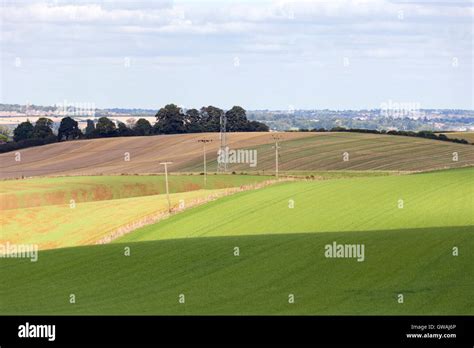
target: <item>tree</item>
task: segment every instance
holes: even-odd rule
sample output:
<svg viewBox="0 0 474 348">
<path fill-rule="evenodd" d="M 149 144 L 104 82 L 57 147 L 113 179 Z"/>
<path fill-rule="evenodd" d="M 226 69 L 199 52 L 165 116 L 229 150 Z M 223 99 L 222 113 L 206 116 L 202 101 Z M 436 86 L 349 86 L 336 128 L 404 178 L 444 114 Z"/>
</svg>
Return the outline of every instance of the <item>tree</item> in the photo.
<svg viewBox="0 0 474 348">
<path fill-rule="evenodd" d="M 449 140 L 449 138 L 444 134 L 438 134 L 438 139 L 446 141 L 447 140 Z"/>
<path fill-rule="evenodd" d="M 202 119 L 203 127 L 204 127 L 203 131 L 210 132 L 219 132 L 220 130 L 220 119 L 221 115 L 225 112 L 223 110 L 213 106 L 208 106 L 206 107 L 202 107 L 201 110 Z"/>
<path fill-rule="evenodd" d="M 234 106 L 234 107 L 226 112 L 226 130 L 232 132 L 242 131 L 246 131 L 249 125 L 248 126 L 249 120 L 248 122 L 246 115 L 246 111 L 242 107 L 238 106 Z"/>
<path fill-rule="evenodd" d="M 118 122 L 117 125 L 117 130 L 118 136 L 131 136 L 135 135 L 133 130 L 129 128 L 126 124 L 122 122 Z"/>
<path fill-rule="evenodd" d="M 53 127 L 53 122 L 50 118 L 40 117 L 36 122 L 33 130 L 32 137 L 35 138 L 40 139 L 44 139 L 48 137 L 53 136 L 52 125 Z"/>
<path fill-rule="evenodd" d="M 255 121 L 249 121 L 245 130 L 245 131 L 254 132 L 267 132 L 269 131 L 269 127 L 265 124 L 261 122 Z"/>
<path fill-rule="evenodd" d="M 75 139 L 79 138 L 82 134 L 78 126 L 78 122 L 68 116 L 62 119 L 58 130 L 58 141 Z"/>
<path fill-rule="evenodd" d="M 88 119 L 87 121 L 87 125 L 85 129 L 85 136 L 88 138 L 92 138 L 94 136 L 95 132 L 95 125 L 93 120 Z"/>
<path fill-rule="evenodd" d="M 156 122 L 154 127 L 155 133 L 162 134 L 172 134 L 183 133 L 185 132 L 184 121 L 184 115 L 179 107 L 174 104 L 169 104 L 157 111 L 156 118 L 157 122 Z"/>
<path fill-rule="evenodd" d="M 152 134 L 152 131 L 153 129 L 149 121 L 143 118 L 141 118 L 137 120 L 133 128 L 134 133 L 139 136 L 144 136 Z"/>
<path fill-rule="evenodd" d="M 26 122 L 23 122 L 18 125 L 14 130 L 14 136 L 13 138 L 15 142 L 17 142 L 28 139 L 32 138 L 34 127 L 28 119 Z"/>
<path fill-rule="evenodd" d="M 95 134 L 96 134 L 100 137 L 108 137 L 117 135 L 117 131 L 115 123 L 106 117 L 100 117 L 96 125 Z"/>
<path fill-rule="evenodd" d="M 204 127 L 202 123 L 202 116 L 200 112 L 198 110 L 194 109 L 190 109 L 186 111 L 185 120 L 185 126 L 186 132 L 191 133 L 193 133 L 202 132 L 202 131 Z"/>
</svg>

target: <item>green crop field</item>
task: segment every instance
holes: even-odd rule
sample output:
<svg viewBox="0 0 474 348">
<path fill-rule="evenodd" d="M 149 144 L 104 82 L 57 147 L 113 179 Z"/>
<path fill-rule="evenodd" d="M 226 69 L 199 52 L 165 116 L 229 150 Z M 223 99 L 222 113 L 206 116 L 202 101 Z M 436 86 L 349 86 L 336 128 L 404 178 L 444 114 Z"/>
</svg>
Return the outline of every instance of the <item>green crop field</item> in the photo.
<svg viewBox="0 0 474 348">
<path fill-rule="evenodd" d="M 473 205 L 474 189 L 474 169 L 467 168 L 448 171 L 443 171 L 412 175 L 300 182 L 278 184 L 259 191 L 249 191 L 215 201 L 203 206 L 186 211 L 175 218 L 138 230 L 118 241 L 137 241 L 176 238 L 257 234 L 358 231 L 451 226 L 474 226 L 474 209 Z M 291 200 L 294 204 L 294 208 L 288 208 Z M 399 204 L 403 204 L 403 208 L 399 208 Z"/>
<path fill-rule="evenodd" d="M 183 239 L 60 249 L 41 252 L 37 261 L 7 259 L 2 262 L 2 281 L 0 285 L 0 312 L 6 314 L 274 314 L 473 314 L 474 260 L 472 252 L 474 241 L 471 227 L 394 230 L 352 233 L 321 233 L 216 237 Z M 334 241 L 341 243 L 366 243 L 366 260 L 362 263 L 352 259 L 325 259 L 323 246 Z M 460 246 L 460 256 L 454 257 L 450 253 L 453 246 Z M 396 298 L 400 294 L 404 294 L 404 304 L 399 304 Z M 240 256 L 233 256 L 234 246 L 240 247 Z M 295 295 L 295 303 L 288 304 L 289 293 Z M 124 256 L 124 246 L 130 246 L 130 256 Z M 180 304 L 178 300 L 180 294 L 185 295 L 185 304 Z M 70 294 L 75 294 L 76 303 L 69 304 Z"/>
<path fill-rule="evenodd" d="M 191 208 L 168 219 L 135 231 L 108 245 L 88 246 L 41 251 L 37 263 L 24 259 L 1 259 L 0 313 L 23 314 L 356 314 L 474 314 L 473 290 L 474 286 L 474 243 L 473 168 L 410 175 L 283 183 L 257 190 L 235 194 L 195 208 Z M 365 245 L 364 261 L 359 262 L 354 258 L 326 258 L 325 249 L 333 243 Z M 75 295 L 76 303 L 70 304 L 70 294 Z M 289 296 L 294 296 L 294 304 L 289 301 Z M 403 294 L 403 303 L 398 302 Z"/>
</svg>

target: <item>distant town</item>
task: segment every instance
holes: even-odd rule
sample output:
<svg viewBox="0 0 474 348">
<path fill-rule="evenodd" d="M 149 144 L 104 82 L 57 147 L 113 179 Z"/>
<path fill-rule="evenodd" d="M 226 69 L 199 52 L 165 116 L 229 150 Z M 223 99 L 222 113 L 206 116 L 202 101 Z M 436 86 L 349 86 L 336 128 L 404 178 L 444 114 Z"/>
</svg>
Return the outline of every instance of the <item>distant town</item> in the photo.
<svg viewBox="0 0 474 348">
<path fill-rule="evenodd" d="M 442 109 L 419 109 L 416 104 L 404 103 L 397 103 L 389 101 L 379 109 L 361 110 L 304 110 L 296 109 L 290 106 L 285 110 L 247 110 L 247 116 L 250 121 L 257 121 L 265 123 L 274 131 L 315 129 L 322 128 L 329 129 L 336 127 L 356 128 L 360 129 L 418 131 L 422 130 L 439 131 L 474 131 L 474 110 Z M 130 124 L 142 117 L 153 123 L 158 109 L 138 109 L 116 108 L 100 109 L 89 103 L 69 103 L 65 102 L 51 106 L 8 104 L 0 104 L 0 125 L 13 129 L 19 124 L 27 120 L 34 122 L 41 117 L 49 117 L 54 123 L 53 128 L 57 129 L 62 118 L 66 116 L 73 117 L 78 123 L 80 129 L 85 129 L 88 119 L 95 120 L 101 117 L 107 117 L 113 121 Z M 179 106 L 185 110 L 184 106 Z"/>
</svg>

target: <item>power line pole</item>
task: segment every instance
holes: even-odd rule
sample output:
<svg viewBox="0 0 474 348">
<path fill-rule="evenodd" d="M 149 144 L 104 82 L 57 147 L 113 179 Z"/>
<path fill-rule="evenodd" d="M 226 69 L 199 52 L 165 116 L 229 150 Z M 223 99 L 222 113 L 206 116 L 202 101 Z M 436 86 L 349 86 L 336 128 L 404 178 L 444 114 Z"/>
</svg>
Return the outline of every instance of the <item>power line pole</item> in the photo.
<svg viewBox="0 0 474 348">
<path fill-rule="evenodd" d="M 168 212 L 171 213 L 171 207 L 169 193 L 168 175 L 167 165 L 170 164 L 174 163 L 172 162 L 162 162 L 159 164 L 164 165 L 165 169 L 165 174 L 166 190 L 168 205 Z"/>
<path fill-rule="evenodd" d="M 206 189 L 207 185 L 207 173 L 206 154 L 206 143 L 208 143 L 212 142 L 212 139 L 208 139 L 204 138 L 202 139 L 198 139 L 198 143 L 199 142 L 203 143 L 203 158 L 204 176 L 204 186 Z"/>
<path fill-rule="evenodd" d="M 279 149 L 281 148 L 278 143 L 282 139 L 282 135 L 278 134 L 273 134 L 272 137 L 274 139 L 275 143 L 276 144 L 272 147 L 275 148 L 275 175 L 278 180 L 279 176 Z"/>
<path fill-rule="evenodd" d="M 226 150 L 227 145 L 226 136 L 226 115 L 224 111 L 223 110 L 220 116 L 220 154 L 223 154 Z M 218 160 L 218 172 L 226 172 L 227 170 L 227 162 L 225 159 L 221 164 Z"/>
</svg>

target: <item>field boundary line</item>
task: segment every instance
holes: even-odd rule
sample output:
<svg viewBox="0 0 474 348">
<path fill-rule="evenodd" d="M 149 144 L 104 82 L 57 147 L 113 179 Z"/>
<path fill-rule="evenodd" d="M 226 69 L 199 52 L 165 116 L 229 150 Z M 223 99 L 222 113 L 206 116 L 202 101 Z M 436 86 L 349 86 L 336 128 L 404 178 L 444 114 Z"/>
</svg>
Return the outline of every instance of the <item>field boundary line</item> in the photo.
<svg viewBox="0 0 474 348">
<path fill-rule="evenodd" d="M 214 201 L 220 198 L 232 195 L 237 193 L 242 192 L 260 189 L 274 184 L 286 182 L 304 181 L 307 179 L 294 178 L 286 177 L 288 178 L 273 179 L 254 184 L 241 185 L 240 187 L 225 188 L 220 192 L 210 194 L 203 198 L 197 198 L 186 203 L 186 207 L 181 209 L 176 205 L 171 208 L 171 212 L 163 211 L 145 216 L 116 228 L 110 233 L 96 241 L 94 244 L 107 244 L 117 239 L 142 227 L 159 222 L 186 210 Z"/>
</svg>

